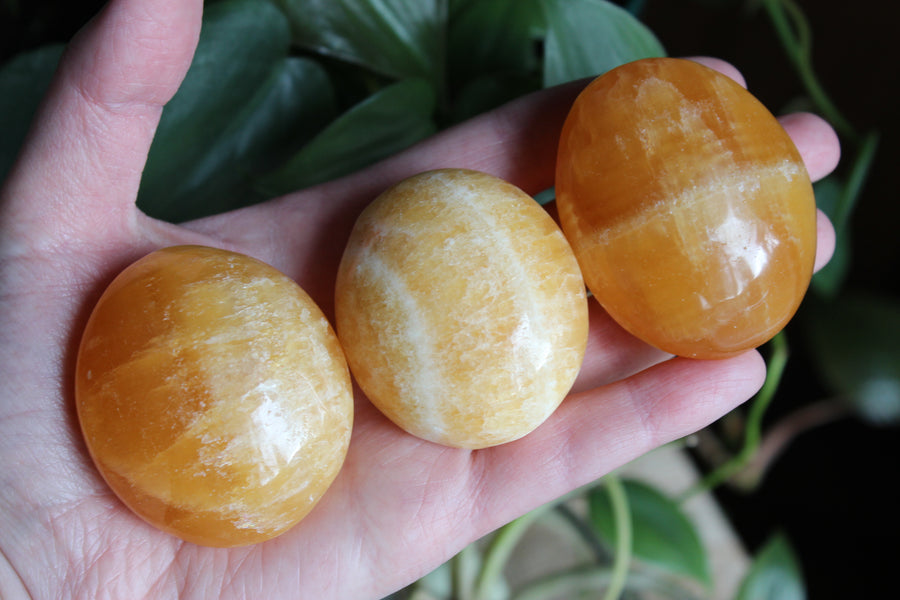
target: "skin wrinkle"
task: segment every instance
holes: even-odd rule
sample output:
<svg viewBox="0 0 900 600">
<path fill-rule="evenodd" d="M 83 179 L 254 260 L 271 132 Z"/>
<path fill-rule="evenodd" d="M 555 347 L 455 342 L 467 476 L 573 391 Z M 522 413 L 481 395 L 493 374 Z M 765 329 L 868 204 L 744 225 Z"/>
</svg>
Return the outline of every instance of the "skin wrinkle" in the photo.
<svg viewBox="0 0 900 600">
<path fill-rule="evenodd" d="M 69 545 L 83 548 L 83 556 L 87 557 L 86 563 L 73 566 L 73 572 L 67 579 L 71 581 L 78 581 L 77 572 L 82 571 L 88 575 L 80 585 L 76 597 L 89 598 L 97 590 L 101 590 L 110 598 L 121 597 L 122 594 L 144 586 L 135 586 L 130 574 L 118 566 L 118 557 L 115 550 L 107 544 L 104 531 L 109 524 L 109 520 L 101 517 L 102 520 L 83 521 L 76 534 L 76 538 L 68 540 Z M 122 550 L 129 553 L 131 547 Z M 72 526 L 69 530 L 72 536 Z M 155 573 L 155 569 L 149 572 Z"/>
<path fill-rule="evenodd" d="M 190 572 L 193 554 L 184 542 L 176 540 L 170 558 L 166 567 L 159 570 L 158 574 L 148 583 L 144 597 L 149 598 L 158 598 L 167 597 L 166 590 L 175 590 L 174 597 L 183 598 L 188 597 L 185 573 Z"/>
<path fill-rule="evenodd" d="M 665 405 L 666 397 L 657 393 L 654 389 L 645 389 L 638 381 L 626 380 L 625 385 L 627 389 L 628 406 L 631 408 L 631 412 L 637 417 L 637 426 L 633 428 L 642 432 L 642 436 L 649 440 L 644 446 L 653 446 L 662 438 L 661 431 L 661 425 L 664 419 L 657 415 L 656 406 Z"/>
<path fill-rule="evenodd" d="M 85 527 L 80 519 L 74 519 L 70 525 L 69 515 L 76 514 L 80 506 L 84 506 L 90 499 L 86 499 L 63 506 L 58 514 L 52 513 L 48 515 L 48 528 L 53 534 L 43 543 L 61 549 L 72 547 L 80 548 L 83 552 L 88 550 L 84 533 Z M 83 569 L 87 576 L 80 580 L 72 576 L 71 572 L 75 569 L 76 565 L 68 564 L 62 566 L 64 581 L 74 581 L 77 587 L 93 587 L 100 578 L 94 578 L 96 570 L 102 558 L 95 553 L 84 553 L 85 558 L 77 563 L 78 570 Z"/>
<path fill-rule="evenodd" d="M 218 593 L 219 598 L 225 596 L 227 592 L 232 592 L 233 597 L 248 598 L 253 596 L 241 591 L 249 587 L 246 582 L 239 580 L 237 574 L 242 572 L 246 566 L 255 564 L 257 565 L 264 562 L 262 556 L 266 551 L 266 546 L 248 548 L 246 552 L 232 558 L 226 560 L 228 566 L 224 570 L 228 575 L 221 580 L 221 584 Z"/>
</svg>

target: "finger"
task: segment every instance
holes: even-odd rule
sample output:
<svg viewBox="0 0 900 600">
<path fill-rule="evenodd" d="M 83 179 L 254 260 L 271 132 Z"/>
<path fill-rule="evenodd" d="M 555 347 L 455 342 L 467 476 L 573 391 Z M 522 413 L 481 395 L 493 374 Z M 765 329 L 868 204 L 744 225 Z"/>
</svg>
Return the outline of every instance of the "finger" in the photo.
<svg viewBox="0 0 900 600">
<path fill-rule="evenodd" d="M 816 181 L 828 175 L 837 165 L 840 158 L 840 149 L 839 140 L 835 131 L 823 118 L 811 113 L 792 113 L 778 118 L 782 125 L 789 134 L 800 152 L 812 180 Z M 708 57 L 693 57 L 689 59 L 721 72 L 746 88 L 746 82 L 739 70 L 729 63 L 720 59 Z"/>
<path fill-rule="evenodd" d="M 728 62 L 718 58 L 702 56 L 690 57 L 688 59 L 713 69 L 727 76 L 746 88 L 747 84 L 741 72 L 734 66 Z"/>
<path fill-rule="evenodd" d="M 818 272 L 822 268 L 828 263 L 834 253 L 836 241 L 836 234 L 833 225 L 826 215 L 821 210 L 817 210 L 817 242 L 815 259 L 814 264 L 814 272 Z"/>
<path fill-rule="evenodd" d="M 202 7 L 201 0 L 114 0 L 70 42 L 31 133 L 3 192 L 3 210 L 13 213 L 21 231 L 43 232 L 49 243 L 61 238 L 63 231 L 74 237 L 88 236 L 102 228 L 104 236 L 117 233 L 117 228 L 128 224 L 136 212 L 134 202 L 146 156 L 164 104 L 173 96 L 188 67 L 199 32 Z"/>
<path fill-rule="evenodd" d="M 823 118 L 811 113 L 792 113 L 779 118 L 780 123 L 788 133 L 799 151 L 803 159 L 811 179 L 816 182 L 831 173 L 836 167 L 840 159 L 840 148 L 839 139 L 833 128 Z"/>
<path fill-rule="evenodd" d="M 472 514 L 484 516 L 483 526 L 490 529 L 503 519 L 509 519 L 596 479 L 654 448 L 692 433 L 710 424 L 752 396 L 761 386 L 765 377 L 765 365 L 758 353 L 753 351 L 725 360 L 705 361 L 677 358 L 663 362 L 628 379 L 603 387 L 570 396 L 543 426 L 518 441 L 473 453 L 475 475 L 471 482 Z"/>
<path fill-rule="evenodd" d="M 672 356 L 638 339 L 628 332 L 609 316 L 599 303 L 592 299 L 589 303 L 589 320 L 588 339 L 584 359 L 578 376 L 570 393 L 578 393 L 594 389 L 631 376 L 668 359 Z"/>
</svg>

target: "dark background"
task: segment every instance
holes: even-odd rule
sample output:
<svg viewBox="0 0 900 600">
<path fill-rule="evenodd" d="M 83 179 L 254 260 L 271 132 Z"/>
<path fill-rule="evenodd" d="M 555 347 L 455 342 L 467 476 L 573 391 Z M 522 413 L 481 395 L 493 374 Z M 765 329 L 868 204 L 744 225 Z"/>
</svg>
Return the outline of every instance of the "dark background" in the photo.
<svg viewBox="0 0 900 600">
<path fill-rule="evenodd" d="M 756 551 L 775 531 L 785 532 L 798 553 L 810 598 L 887 598 L 895 595 L 900 533 L 900 488 L 896 484 L 900 446 L 897 428 L 874 428 L 853 418 L 845 418 L 798 436 L 755 493 L 745 495 L 724 489 L 717 493 L 750 551 Z M 853 251 L 848 287 L 900 297 L 900 247 L 897 230 L 900 219 L 900 203 L 892 177 L 898 169 L 898 57 L 898 10 L 896 2 L 846 2 L 823 0 L 799 0 L 813 30 L 814 68 L 828 94 L 858 131 L 880 130 L 881 141 L 874 167 L 852 219 Z M 673 56 L 712 55 L 727 59 L 742 70 L 752 92 L 776 114 L 804 92 L 764 12 L 748 9 L 754 2 L 719 0 L 694 1 L 650 0 L 644 4 L 643 19 Z M 93 0 L 9 0 L 0 10 L 0 62 L 16 52 L 53 41 L 65 41 L 104 3 Z M 768 423 L 826 394 L 804 352 L 794 352 L 780 390 L 767 418 Z M 17 6 L 17 17 L 11 18 L 10 7 Z"/>
</svg>

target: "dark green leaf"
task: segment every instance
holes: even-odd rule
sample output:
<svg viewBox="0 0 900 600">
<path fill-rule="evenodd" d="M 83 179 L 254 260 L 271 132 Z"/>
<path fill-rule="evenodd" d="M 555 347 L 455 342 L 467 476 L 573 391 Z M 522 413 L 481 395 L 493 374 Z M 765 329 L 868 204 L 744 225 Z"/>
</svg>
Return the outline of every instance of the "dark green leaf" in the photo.
<svg viewBox="0 0 900 600">
<path fill-rule="evenodd" d="M 823 380 L 835 394 L 849 401 L 859 416 L 874 424 L 900 423 L 900 315 L 900 303 L 895 299 L 856 292 L 841 295 L 827 302 L 813 298 L 804 304 L 804 323 L 814 361 Z"/>
<path fill-rule="evenodd" d="M 475 79 L 460 87 L 455 96 L 450 121 L 457 123 L 497 107 L 509 101 L 540 88 L 540 80 L 529 76 L 516 73 L 502 73 L 482 76 Z"/>
<path fill-rule="evenodd" d="M 633 15 L 638 16 L 642 13 L 646 5 L 646 0 L 628 0 L 623 6 L 627 11 Z"/>
<path fill-rule="evenodd" d="M 831 175 L 813 184 L 817 208 L 821 209 L 831 220 L 835 218 L 844 185 L 836 175 Z"/>
<path fill-rule="evenodd" d="M 805 600 L 806 596 L 805 588 L 797 561 L 789 542 L 783 535 L 775 535 L 758 554 L 750 570 L 741 585 L 736 600 Z"/>
<path fill-rule="evenodd" d="M 833 256 L 827 265 L 814 275 L 812 282 L 812 288 L 817 292 L 827 297 L 833 297 L 840 289 L 849 271 L 851 260 L 850 228 L 844 227 L 837 231 L 836 247 Z M 845 187 L 836 177 L 832 175 L 816 183 L 814 187 L 817 206 L 834 222 L 840 201 Z"/>
<path fill-rule="evenodd" d="M 331 89 L 324 71 L 311 60 L 287 57 L 290 39 L 287 20 L 272 4 L 250 0 L 228 0 L 207 7 L 200 41 L 192 65 L 178 93 L 166 107 L 149 155 L 138 200 L 139 206 L 150 215 L 172 221 L 179 221 L 224 211 L 256 199 L 248 191 L 254 177 L 282 162 L 313 136 L 333 117 Z"/>
<path fill-rule="evenodd" d="M 634 557 L 676 574 L 684 575 L 708 584 L 710 579 L 707 555 L 695 528 L 676 502 L 651 486 L 637 481 L 624 481 L 632 519 L 632 550 Z M 609 497 L 601 487 L 590 492 L 589 499 L 591 521 L 600 535 L 611 544 L 615 544 L 616 534 Z"/>
<path fill-rule="evenodd" d="M 277 195 L 297 190 L 347 174 L 393 154 L 434 133 L 436 129 L 432 119 L 435 103 L 435 95 L 430 85 L 422 79 L 409 79 L 385 88 L 339 117 L 280 169 L 260 182 L 260 188 L 268 195 Z"/>
<path fill-rule="evenodd" d="M 544 86 L 550 86 L 581 78 L 597 76 L 617 66 L 638 59 L 665 55 L 665 50 L 652 32 L 625 9 L 604 0 L 543 0 L 548 29 L 545 45 Z"/>
<path fill-rule="evenodd" d="M 544 15 L 539 0 L 481 0 L 463 5 L 455 5 L 448 27 L 448 50 L 447 57 L 451 83 L 454 89 L 476 78 L 495 73 L 512 74 L 522 77 L 530 73 L 539 74 L 541 62 L 537 44 L 545 35 Z"/>
<path fill-rule="evenodd" d="M 334 56 L 396 79 L 419 77 L 429 80 L 436 86 L 443 82 L 444 32 L 446 21 L 446 9 L 444 0 L 278 0 L 290 20 L 295 43 L 312 51 Z"/>
<path fill-rule="evenodd" d="M 18 55 L 5 64 L 0 71 L 0 183 L 4 180 L 17 155 L 27 133 L 32 119 L 49 85 L 63 51 L 64 45 L 51 45 Z"/>
</svg>

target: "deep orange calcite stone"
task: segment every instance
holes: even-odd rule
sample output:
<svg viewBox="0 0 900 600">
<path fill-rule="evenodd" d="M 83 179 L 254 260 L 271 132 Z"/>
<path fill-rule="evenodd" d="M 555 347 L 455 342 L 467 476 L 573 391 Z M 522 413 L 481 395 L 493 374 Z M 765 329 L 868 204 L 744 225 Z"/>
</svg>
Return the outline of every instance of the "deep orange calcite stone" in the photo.
<svg viewBox="0 0 900 600">
<path fill-rule="evenodd" d="M 197 246 L 180 246 L 156 251 L 126 268 L 106 289 L 89 318 L 79 351 L 76 370 L 76 400 L 78 416 L 90 454 L 109 485 L 129 508 L 156 527 L 189 541 L 209 546 L 235 546 L 263 541 L 286 531 L 312 509 L 338 473 L 348 449 L 352 419 L 352 393 L 348 368 L 334 332 L 320 310 L 297 284 L 270 266 L 241 254 Z"/>
<path fill-rule="evenodd" d="M 336 285 L 336 326 L 351 369 L 359 385 L 377 407 L 399 426 L 418 437 L 449 446 L 474 449 L 506 443 L 526 435 L 547 419 L 567 395 L 580 368 L 585 351 L 588 325 L 586 290 L 575 258 L 559 227 L 542 207 L 518 187 L 487 174 L 463 169 L 444 169 L 415 175 L 386 190 L 358 218 L 342 258 Z"/>
<path fill-rule="evenodd" d="M 589 289 L 611 316 L 633 334 L 670 353 L 697 358 L 725 358 L 762 344 L 780 330 L 795 313 L 812 277 L 816 243 L 816 215 L 812 186 L 799 153 L 781 125 L 763 105 L 736 82 L 696 62 L 678 59 L 645 59 L 618 67 L 591 82 L 575 101 L 561 133 L 556 176 L 557 203 L 562 227 L 573 247 Z"/>
</svg>

